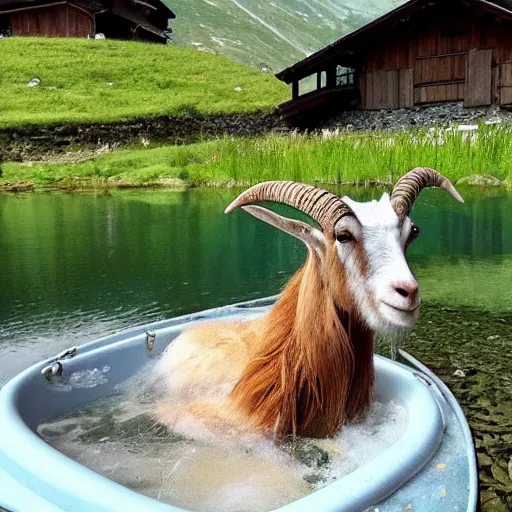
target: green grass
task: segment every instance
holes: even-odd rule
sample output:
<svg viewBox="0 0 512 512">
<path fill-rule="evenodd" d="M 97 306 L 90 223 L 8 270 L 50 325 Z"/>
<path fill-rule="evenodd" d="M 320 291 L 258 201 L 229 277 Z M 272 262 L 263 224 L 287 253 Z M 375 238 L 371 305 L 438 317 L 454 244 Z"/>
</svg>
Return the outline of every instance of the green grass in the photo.
<svg viewBox="0 0 512 512">
<path fill-rule="evenodd" d="M 314 183 L 358 183 L 381 181 L 394 181 L 406 171 L 417 166 L 430 166 L 439 170 L 454 182 L 471 174 L 490 174 L 501 180 L 509 180 L 512 176 L 512 132 L 509 128 L 481 126 L 477 134 L 441 131 L 432 132 L 425 130 L 390 134 L 364 133 L 344 133 L 326 138 L 319 135 L 272 135 L 256 138 L 224 138 L 183 146 L 166 146 L 149 149 L 134 148 L 120 150 L 76 164 L 42 163 L 4 163 L 0 183 L 27 180 L 37 184 L 68 184 L 74 180 L 80 185 L 87 180 L 102 185 L 136 185 L 156 183 L 160 180 L 176 179 L 193 186 L 237 184 L 246 185 L 265 180 L 282 179 Z"/>
<path fill-rule="evenodd" d="M 490 174 L 502 180 L 507 179 L 512 171 L 512 131 L 506 127 L 490 127 L 482 125 L 476 134 L 440 130 L 434 131 L 425 130 L 391 133 L 343 133 L 339 135 L 324 136 L 316 135 L 269 136 L 262 139 L 226 139 L 217 152 L 213 163 L 209 166 L 213 175 L 221 178 L 244 182 L 252 182 L 271 179 L 289 179 L 306 182 L 321 182 L 334 183 L 396 180 L 405 170 L 419 166 L 429 166 L 443 171 L 453 181 L 474 174 Z"/>
<path fill-rule="evenodd" d="M 264 73 L 215 55 L 173 45 L 156 45 L 108 40 L 25 38 L 7 38 L 0 41 L 0 128 L 30 124 L 82 123 L 87 122 L 113 122 L 132 118 L 161 115 L 245 113 L 260 110 L 270 110 L 289 97 L 288 87 L 268 73 Z M 42 81 L 39 87 L 27 87 L 27 82 L 36 77 Z M 235 87 L 242 87 L 242 92 L 235 91 Z"/>
</svg>

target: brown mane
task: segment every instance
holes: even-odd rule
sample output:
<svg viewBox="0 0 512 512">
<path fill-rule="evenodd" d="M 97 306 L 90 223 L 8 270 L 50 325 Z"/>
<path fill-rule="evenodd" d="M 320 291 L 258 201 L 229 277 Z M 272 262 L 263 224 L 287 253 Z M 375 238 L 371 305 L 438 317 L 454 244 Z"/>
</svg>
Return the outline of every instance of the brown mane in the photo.
<svg viewBox="0 0 512 512">
<path fill-rule="evenodd" d="M 373 335 L 356 316 L 351 300 L 347 295 L 344 275 L 334 244 L 327 254 L 327 262 L 321 263 L 316 253 L 310 252 L 304 265 L 289 282 L 267 318 L 261 346 L 245 369 L 229 397 L 232 406 L 251 418 L 256 427 L 273 430 L 278 438 L 288 434 L 315 437 L 333 436 L 344 423 L 362 414 L 371 403 L 373 384 Z"/>
</svg>

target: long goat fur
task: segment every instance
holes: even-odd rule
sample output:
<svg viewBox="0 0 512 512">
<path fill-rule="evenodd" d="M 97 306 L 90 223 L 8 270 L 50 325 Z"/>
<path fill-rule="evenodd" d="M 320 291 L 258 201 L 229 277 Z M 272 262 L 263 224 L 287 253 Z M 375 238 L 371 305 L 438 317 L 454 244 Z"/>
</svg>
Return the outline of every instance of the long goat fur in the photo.
<svg viewBox="0 0 512 512">
<path fill-rule="evenodd" d="M 321 262 L 315 251 L 310 251 L 304 265 L 289 281 L 278 300 L 266 317 L 243 324 L 220 322 L 192 328 L 190 338 L 198 348 L 196 361 L 187 360 L 178 362 L 174 371 L 176 382 L 186 380 L 188 385 L 235 379 L 234 387 L 221 403 L 193 402 L 187 408 L 187 413 L 210 423 L 225 423 L 244 429 L 261 429 L 272 432 L 277 439 L 289 435 L 316 437 L 334 436 L 344 423 L 361 415 L 371 404 L 374 377 L 373 360 L 373 334 L 359 318 L 347 290 L 344 273 L 334 243 Z M 173 424 L 164 408 L 160 412 L 161 422 Z M 185 361 L 188 372 L 184 380 L 180 368 Z"/>
<path fill-rule="evenodd" d="M 334 436 L 343 423 L 360 415 L 370 406 L 373 383 L 373 334 L 360 323 L 355 315 L 344 285 L 344 276 L 336 251 L 332 250 L 327 254 L 328 260 L 323 267 L 315 253 L 310 252 L 306 263 L 289 282 L 267 319 L 260 349 L 247 366 L 229 397 L 235 407 L 250 417 L 257 427 L 274 430 L 278 437 L 289 434 L 313 437 Z"/>
</svg>

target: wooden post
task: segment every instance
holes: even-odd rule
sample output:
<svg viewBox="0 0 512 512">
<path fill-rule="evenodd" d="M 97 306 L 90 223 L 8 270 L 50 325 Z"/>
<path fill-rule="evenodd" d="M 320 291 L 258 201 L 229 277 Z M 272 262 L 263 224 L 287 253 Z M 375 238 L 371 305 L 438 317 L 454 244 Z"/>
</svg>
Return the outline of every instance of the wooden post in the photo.
<svg viewBox="0 0 512 512">
<path fill-rule="evenodd" d="M 330 89 L 336 87 L 336 65 L 330 65 L 326 70 L 326 87 Z"/>
<path fill-rule="evenodd" d="M 298 81 L 293 81 L 292 84 L 292 100 L 294 100 L 298 98 L 299 94 L 299 85 Z"/>
</svg>

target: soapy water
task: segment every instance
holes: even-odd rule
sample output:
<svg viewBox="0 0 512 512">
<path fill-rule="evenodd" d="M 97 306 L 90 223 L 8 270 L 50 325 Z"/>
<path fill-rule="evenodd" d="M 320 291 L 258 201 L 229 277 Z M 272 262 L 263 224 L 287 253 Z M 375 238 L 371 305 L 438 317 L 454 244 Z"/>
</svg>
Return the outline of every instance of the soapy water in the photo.
<svg viewBox="0 0 512 512">
<path fill-rule="evenodd" d="M 407 427 L 407 414 L 403 406 L 395 402 L 382 403 L 375 402 L 363 420 L 343 427 L 340 433 L 332 439 L 311 439 L 303 438 L 277 443 L 268 438 L 248 436 L 235 440 L 200 441 L 173 432 L 155 420 L 155 398 L 147 390 L 141 394 L 128 392 L 98 401 L 41 424 L 37 432 L 50 444 L 71 458 L 97 472 L 131 489 L 161 501 L 190 510 L 234 512 L 255 512 L 272 510 L 298 499 L 346 475 L 380 454 L 400 438 Z"/>
</svg>

